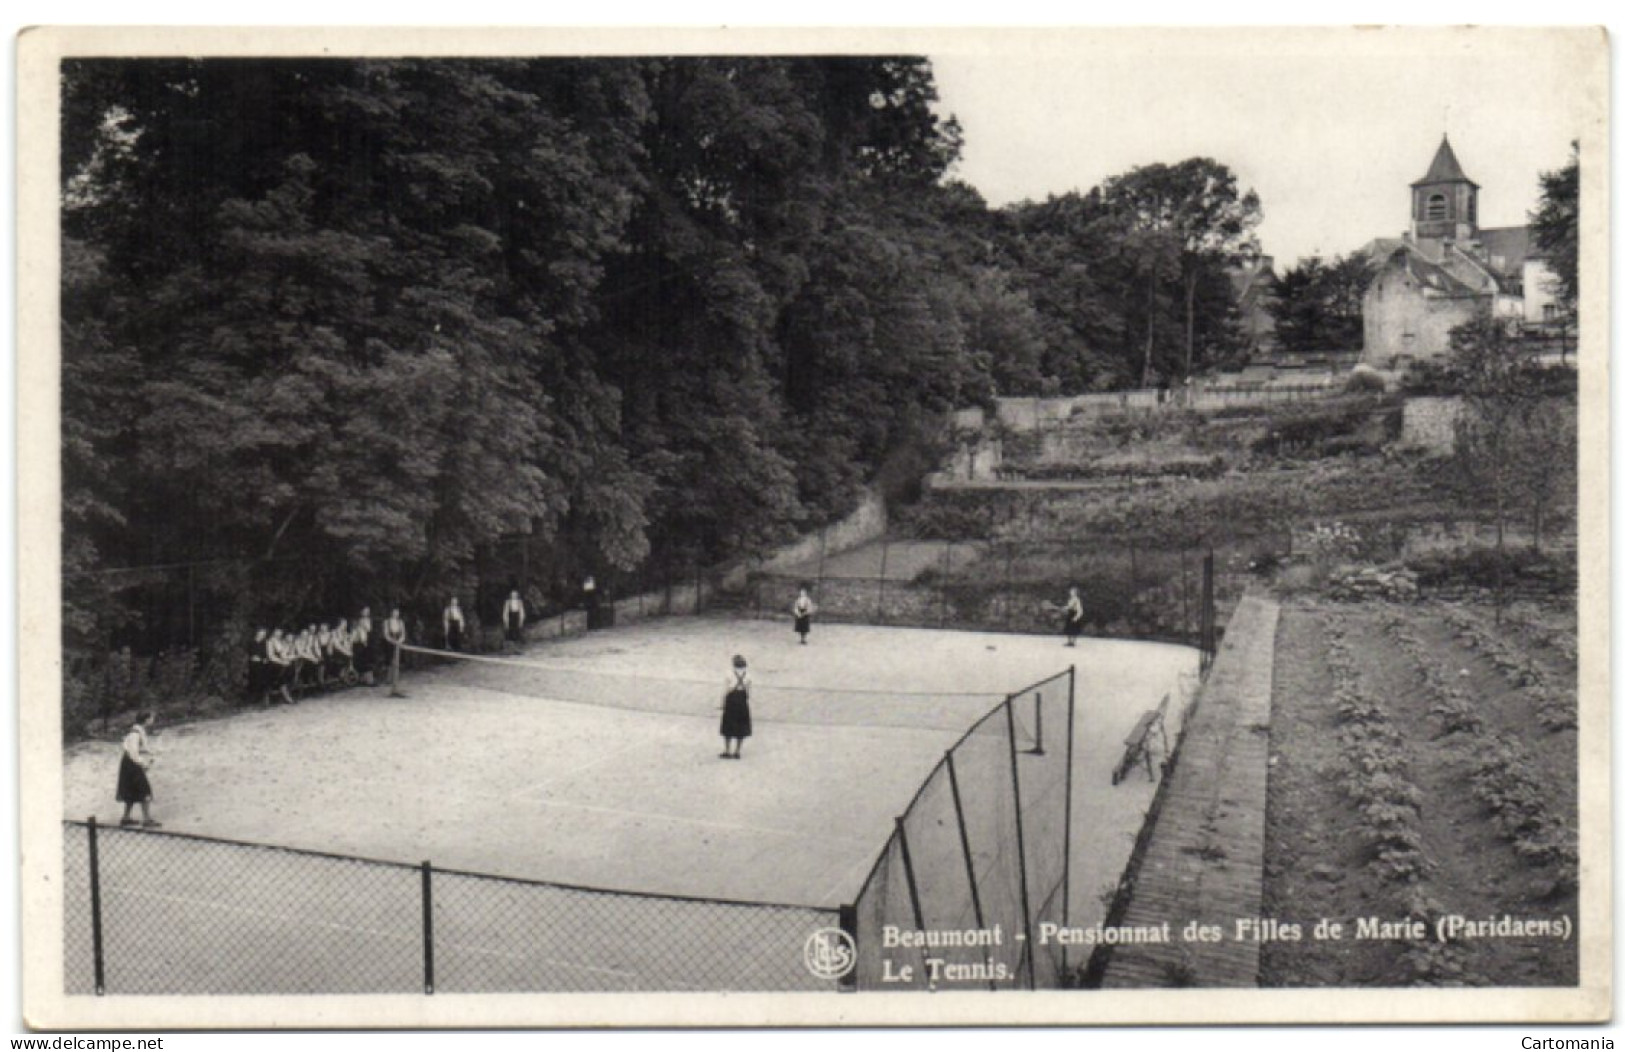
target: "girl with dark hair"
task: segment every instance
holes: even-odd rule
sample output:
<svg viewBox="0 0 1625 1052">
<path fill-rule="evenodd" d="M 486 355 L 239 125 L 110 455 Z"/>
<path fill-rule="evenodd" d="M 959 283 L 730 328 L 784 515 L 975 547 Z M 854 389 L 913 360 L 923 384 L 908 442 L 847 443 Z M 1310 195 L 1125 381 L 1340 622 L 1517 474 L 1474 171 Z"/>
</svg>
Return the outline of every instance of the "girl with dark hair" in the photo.
<svg viewBox="0 0 1625 1052">
<path fill-rule="evenodd" d="M 147 828 L 159 827 L 160 823 L 151 819 L 149 807 L 153 794 L 147 772 L 154 759 L 149 747 L 147 731 L 156 723 L 156 712 L 148 710 L 139 714 L 123 741 L 116 793 L 116 799 L 124 805 L 124 812 L 120 822 L 121 826 L 137 825 L 131 811 L 136 805 L 140 805 L 142 816 L 141 826 Z"/>
<path fill-rule="evenodd" d="M 750 685 L 747 674 L 747 663 L 745 657 L 736 655 L 733 659 L 732 679 L 726 683 L 726 691 L 722 708 L 721 734 L 724 738 L 725 750 L 721 757 L 725 759 L 739 759 L 743 740 L 752 734 L 752 726 L 749 698 Z"/>
</svg>

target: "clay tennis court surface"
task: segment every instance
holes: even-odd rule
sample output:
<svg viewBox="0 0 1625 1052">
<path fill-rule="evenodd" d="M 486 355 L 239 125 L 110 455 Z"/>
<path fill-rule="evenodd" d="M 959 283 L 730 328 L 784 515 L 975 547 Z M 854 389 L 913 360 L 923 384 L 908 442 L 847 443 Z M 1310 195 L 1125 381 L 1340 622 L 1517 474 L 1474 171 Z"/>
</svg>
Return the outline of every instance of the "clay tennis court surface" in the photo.
<svg viewBox="0 0 1625 1052">
<path fill-rule="evenodd" d="M 169 831 L 604 888 L 828 907 L 853 900 L 899 814 L 942 753 L 1001 696 L 1075 665 L 1078 669 L 1072 884 L 1073 923 L 1100 920 L 1099 892 L 1120 874 L 1155 788 L 1140 770 L 1115 787 L 1109 775 L 1138 716 L 1195 671 L 1196 651 L 1162 644 L 1084 640 L 1071 650 L 1054 637 L 834 625 L 817 625 L 810 646 L 799 646 L 786 623 L 676 617 L 532 646 L 521 657 L 548 669 L 454 663 L 408 673 L 404 700 L 367 687 L 193 725 L 160 727 L 154 738 L 155 814 Z M 75 745 L 65 753 L 65 817 L 115 823 L 116 742 Z M 718 711 L 729 659 L 738 652 L 750 658 L 755 731 L 738 762 L 719 759 Z M 1058 699 L 1051 748 L 1064 734 Z"/>
</svg>

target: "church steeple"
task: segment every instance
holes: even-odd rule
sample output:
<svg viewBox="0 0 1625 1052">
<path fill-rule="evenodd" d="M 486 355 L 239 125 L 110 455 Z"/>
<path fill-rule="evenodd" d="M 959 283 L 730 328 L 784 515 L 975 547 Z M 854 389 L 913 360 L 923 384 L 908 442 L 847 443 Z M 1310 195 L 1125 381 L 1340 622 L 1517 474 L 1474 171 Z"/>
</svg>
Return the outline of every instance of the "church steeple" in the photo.
<svg viewBox="0 0 1625 1052">
<path fill-rule="evenodd" d="M 1442 239 L 1471 240 L 1477 236 L 1477 194 L 1480 187 L 1465 175 L 1445 134 L 1425 176 L 1412 184 L 1412 233 L 1416 239 Z"/>
</svg>

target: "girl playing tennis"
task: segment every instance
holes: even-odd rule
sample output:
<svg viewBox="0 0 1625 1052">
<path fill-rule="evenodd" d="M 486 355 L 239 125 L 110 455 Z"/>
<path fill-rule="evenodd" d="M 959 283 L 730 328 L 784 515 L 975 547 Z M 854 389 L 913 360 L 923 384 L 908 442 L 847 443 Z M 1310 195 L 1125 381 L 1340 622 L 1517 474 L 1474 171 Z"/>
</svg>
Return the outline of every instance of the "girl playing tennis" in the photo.
<svg viewBox="0 0 1625 1052">
<path fill-rule="evenodd" d="M 752 726 L 749 699 L 750 685 L 747 674 L 747 662 L 743 656 L 736 655 L 733 659 L 732 678 L 726 683 L 726 691 L 722 708 L 721 734 L 724 738 L 725 748 L 722 759 L 739 759 L 743 740 L 752 734 Z"/>
</svg>

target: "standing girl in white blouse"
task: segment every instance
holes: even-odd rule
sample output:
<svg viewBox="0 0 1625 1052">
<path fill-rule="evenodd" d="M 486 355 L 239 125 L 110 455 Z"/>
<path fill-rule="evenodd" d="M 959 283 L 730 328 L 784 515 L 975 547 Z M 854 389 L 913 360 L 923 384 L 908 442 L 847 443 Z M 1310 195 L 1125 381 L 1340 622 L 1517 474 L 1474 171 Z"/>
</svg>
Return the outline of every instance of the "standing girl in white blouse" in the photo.
<svg viewBox="0 0 1625 1052">
<path fill-rule="evenodd" d="M 141 827 L 156 828 L 161 824 L 151 819 L 149 805 L 153 795 L 147 771 L 154 761 L 150 750 L 147 732 L 156 722 L 156 713 L 150 710 L 139 714 L 123 741 L 116 795 L 116 799 L 125 805 L 120 826 L 131 826 L 137 824 L 132 815 L 132 809 L 139 804 L 142 815 Z"/>
</svg>

